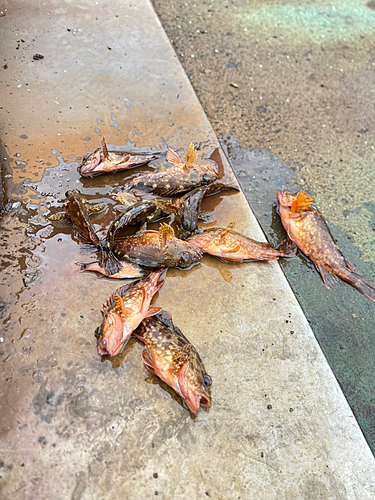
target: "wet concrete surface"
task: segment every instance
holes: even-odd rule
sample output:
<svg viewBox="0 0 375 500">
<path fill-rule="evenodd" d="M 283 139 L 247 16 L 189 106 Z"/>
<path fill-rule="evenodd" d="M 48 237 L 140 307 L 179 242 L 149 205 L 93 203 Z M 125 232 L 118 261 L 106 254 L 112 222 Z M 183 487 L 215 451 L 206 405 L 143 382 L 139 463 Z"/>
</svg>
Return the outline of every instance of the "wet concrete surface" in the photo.
<svg viewBox="0 0 375 500">
<path fill-rule="evenodd" d="M 51 223 L 46 217 L 60 209 L 66 189 L 78 188 L 94 203 L 107 203 L 106 213 L 93 216 L 94 225 L 102 237 L 112 218 L 115 203 L 107 192 L 124 181 L 122 173 L 86 179 L 79 178 L 76 168 L 82 156 L 98 147 L 102 133 L 111 147 L 164 149 L 170 145 L 181 153 L 191 141 L 199 145 L 199 155 L 208 154 L 219 145 L 200 105 L 148 1 L 107 3 L 49 1 L 45 4 L 6 2 L 6 16 L 0 18 L 4 31 L 0 54 L 8 68 L 0 71 L 5 90 L 2 107 L 1 150 L 8 199 L 14 209 L 2 216 L 0 365 L 2 378 L 0 412 L 0 492 L 3 499 L 69 498 L 73 499 L 148 498 L 312 498 L 372 499 L 375 492 L 375 464 L 370 451 L 295 298 L 276 263 L 225 264 L 207 256 L 189 271 L 170 270 L 155 303 L 171 312 L 175 322 L 195 346 L 213 380 L 212 408 L 195 418 L 183 406 L 179 399 L 144 368 L 140 355 L 143 347 L 133 339 L 115 361 L 98 357 L 94 332 L 101 320 L 100 307 L 119 284 L 90 274 L 73 274 L 74 262 L 94 260 L 96 256 L 67 223 Z M 209 225 L 223 225 L 237 218 L 239 232 L 260 240 L 265 238 L 242 193 L 223 192 L 206 200 L 201 209 L 213 211 Z M 222 154 L 225 175 L 233 175 Z M 33 54 L 42 54 L 44 59 L 33 60 Z"/>
<path fill-rule="evenodd" d="M 375 55 L 372 41 L 375 33 L 375 12 L 372 2 L 343 1 L 335 4 L 320 1 L 306 2 L 230 2 L 225 0 L 216 2 L 171 0 L 164 2 L 154 0 L 153 4 L 184 68 L 235 171 L 248 201 L 269 241 L 276 246 L 285 236 L 276 209 L 275 192 L 283 187 L 296 191 L 306 189 L 315 199 L 340 248 L 359 274 L 375 282 L 374 155 L 375 139 L 373 78 L 375 65 Z M 375 447 L 375 366 L 372 354 L 374 350 L 375 314 L 374 306 L 343 282 L 328 292 L 310 262 L 301 256 L 297 259 L 282 263 L 282 268 L 306 315 L 329 363 L 343 390 L 373 451 Z"/>
</svg>

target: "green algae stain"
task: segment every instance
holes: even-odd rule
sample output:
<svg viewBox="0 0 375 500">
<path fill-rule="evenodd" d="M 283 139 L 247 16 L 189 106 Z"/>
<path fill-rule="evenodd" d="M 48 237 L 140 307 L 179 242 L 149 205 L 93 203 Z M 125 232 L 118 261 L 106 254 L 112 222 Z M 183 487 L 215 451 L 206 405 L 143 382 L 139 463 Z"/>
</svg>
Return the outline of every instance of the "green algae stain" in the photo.
<svg viewBox="0 0 375 500">
<path fill-rule="evenodd" d="M 271 4 L 267 2 L 256 2 L 251 6 L 246 6 L 246 14 L 239 9 L 234 15 L 239 23 L 245 29 L 256 26 L 262 30 L 278 29 L 282 31 L 284 36 L 288 33 L 296 39 L 303 39 L 307 42 L 320 43 L 331 39 L 371 34 L 375 33 L 375 12 L 357 1 L 341 1 L 329 6 L 326 2 L 311 4 L 306 2 L 297 4 L 293 2 L 278 4 Z"/>
</svg>

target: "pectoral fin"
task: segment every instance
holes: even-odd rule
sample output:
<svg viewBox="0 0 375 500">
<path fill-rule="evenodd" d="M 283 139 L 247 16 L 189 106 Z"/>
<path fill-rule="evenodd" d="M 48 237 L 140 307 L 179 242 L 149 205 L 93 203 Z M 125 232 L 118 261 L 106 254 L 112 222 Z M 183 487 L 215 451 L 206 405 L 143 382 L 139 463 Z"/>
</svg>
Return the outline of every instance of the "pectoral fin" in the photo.
<svg viewBox="0 0 375 500">
<path fill-rule="evenodd" d="M 161 312 L 162 310 L 162 308 L 158 307 L 154 307 L 156 308 L 151 308 L 149 309 L 144 317 L 145 318 L 147 318 L 155 315 Z"/>
<path fill-rule="evenodd" d="M 180 158 L 177 153 L 175 153 L 172 149 L 168 149 L 166 157 L 167 162 L 177 165 L 180 164 L 182 164 L 182 162 Z"/>
<path fill-rule="evenodd" d="M 226 228 L 219 232 L 215 239 L 215 244 L 219 245 L 222 244 L 227 234 L 229 234 L 234 228 L 236 224 L 236 221 L 231 221 Z"/>
<path fill-rule="evenodd" d="M 167 245 L 169 240 L 174 236 L 174 232 L 173 228 L 169 225 L 165 223 L 160 224 L 159 233 L 159 245 L 160 249 L 164 249 Z"/>
<path fill-rule="evenodd" d="M 47 217 L 49 219 L 47 220 L 55 221 L 66 220 L 69 218 L 66 212 L 59 212 L 57 213 Z"/>
<path fill-rule="evenodd" d="M 316 268 L 320 274 L 327 289 L 333 288 L 337 283 L 338 282 L 338 278 L 332 273 L 318 264 L 314 263 Z"/>
<path fill-rule="evenodd" d="M 152 352 L 151 352 L 146 349 L 141 353 L 141 355 L 142 359 L 146 367 L 149 371 L 155 375 L 156 375 L 156 369 L 154 357 Z"/>
<path fill-rule="evenodd" d="M 95 204 L 97 205 L 92 205 L 88 207 L 89 214 L 90 213 L 94 213 L 102 211 L 105 207 L 105 205 L 103 204 Z"/>
</svg>

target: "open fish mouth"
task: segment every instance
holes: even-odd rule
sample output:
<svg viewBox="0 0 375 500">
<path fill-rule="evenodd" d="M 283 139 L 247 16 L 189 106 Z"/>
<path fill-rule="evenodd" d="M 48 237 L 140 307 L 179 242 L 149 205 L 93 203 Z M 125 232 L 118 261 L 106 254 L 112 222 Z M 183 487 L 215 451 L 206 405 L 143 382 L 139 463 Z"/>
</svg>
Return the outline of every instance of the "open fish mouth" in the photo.
<svg viewBox="0 0 375 500">
<path fill-rule="evenodd" d="M 200 401 L 200 406 L 206 408 L 210 408 L 211 406 L 211 397 L 210 397 L 207 395 L 202 395 Z"/>
<path fill-rule="evenodd" d="M 96 170 L 103 162 L 104 160 L 104 156 L 102 152 L 98 152 L 97 154 L 91 154 L 84 158 L 83 162 L 79 165 L 77 169 L 79 173 L 83 174 L 87 174 L 92 172 Z"/>
</svg>

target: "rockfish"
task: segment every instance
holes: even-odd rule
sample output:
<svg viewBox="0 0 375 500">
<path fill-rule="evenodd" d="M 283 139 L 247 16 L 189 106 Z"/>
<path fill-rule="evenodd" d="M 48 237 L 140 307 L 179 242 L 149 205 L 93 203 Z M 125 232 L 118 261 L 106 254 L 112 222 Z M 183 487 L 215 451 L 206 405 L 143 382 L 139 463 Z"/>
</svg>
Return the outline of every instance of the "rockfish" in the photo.
<svg viewBox="0 0 375 500">
<path fill-rule="evenodd" d="M 147 172 L 136 177 L 124 185 L 120 190 L 128 192 L 135 188 L 141 190 L 164 196 L 171 196 L 178 193 L 190 190 L 202 185 L 207 185 L 218 179 L 218 172 L 217 168 L 209 164 L 203 165 L 193 165 L 197 158 L 197 154 L 192 143 L 190 144 L 186 156 L 185 164 L 173 150 L 168 149 L 167 156 L 167 161 L 175 166 L 166 169 L 154 172 Z"/>
<path fill-rule="evenodd" d="M 202 361 L 197 351 L 179 329 L 173 323 L 170 314 L 163 310 L 151 318 L 145 319 L 134 333 L 136 337 L 145 344 L 146 348 L 142 353 L 142 358 L 147 369 L 168 384 L 186 403 L 192 413 L 196 415 L 201 407 L 211 408 L 211 377 L 207 374 Z"/>
<path fill-rule="evenodd" d="M 304 191 L 294 194 L 287 191 L 277 191 L 277 201 L 282 223 L 289 237 L 314 264 L 321 276 L 327 289 L 334 286 L 339 278 L 349 283 L 369 299 L 375 302 L 375 283 L 368 280 L 354 273 L 354 268 L 343 256 L 337 246 L 324 220 L 318 211 L 312 204 L 313 198 L 306 195 Z"/>
<path fill-rule="evenodd" d="M 273 248 L 270 244 L 256 241 L 233 231 L 236 222 L 231 222 L 225 229 L 217 228 L 210 228 L 206 230 L 198 230 L 195 235 L 187 239 L 187 242 L 206 253 L 213 255 L 225 261 L 235 262 L 239 262 L 251 260 L 276 260 L 280 257 L 291 257 L 296 255 L 297 247 L 287 240 L 277 249 Z"/>
<path fill-rule="evenodd" d="M 132 153 L 121 151 L 108 151 L 107 147 L 103 136 L 102 142 L 102 146 L 92 153 L 86 156 L 78 167 L 77 169 L 81 176 L 87 177 L 99 174 L 109 173 L 113 173 L 121 170 L 125 170 L 141 166 L 150 162 L 158 158 L 160 154 Z"/>
<path fill-rule="evenodd" d="M 133 235 L 114 240 L 113 251 L 115 257 L 140 265 L 148 267 L 175 267 L 186 268 L 202 259 L 202 254 L 201 250 L 194 247 L 187 242 L 174 237 L 174 232 L 171 226 L 167 224 L 161 224 L 158 231 L 149 230 L 141 231 Z"/>
<path fill-rule="evenodd" d="M 143 319 L 151 316 L 161 311 L 161 308 L 153 308 L 149 309 L 152 298 L 164 283 L 164 279 L 160 280 L 161 276 L 165 271 L 163 268 L 151 273 L 147 278 L 132 284 L 123 286 L 114 292 L 103 306 L 102 311 L 103 320 L 97 334 L 98 338 L 97 350 L 99 355 L 105 355 L 114 356 L 118 354 L 127 340 Z"/>
</svg>

